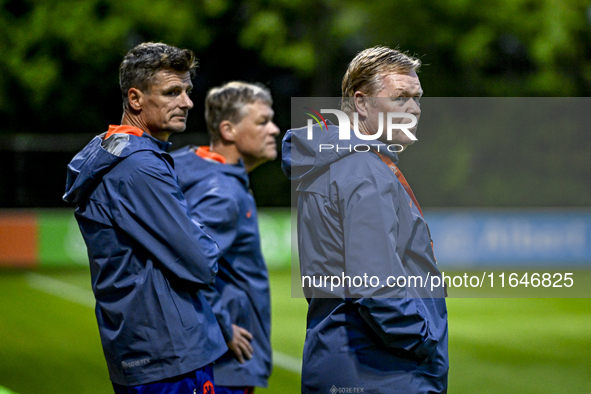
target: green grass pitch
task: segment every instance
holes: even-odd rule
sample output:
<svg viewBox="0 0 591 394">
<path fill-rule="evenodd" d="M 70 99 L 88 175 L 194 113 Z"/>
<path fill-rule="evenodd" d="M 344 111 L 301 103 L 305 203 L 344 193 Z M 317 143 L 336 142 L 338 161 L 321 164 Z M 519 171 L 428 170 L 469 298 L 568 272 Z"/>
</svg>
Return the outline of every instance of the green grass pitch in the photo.
<svg viewBox="0 0 591 394">
<path fill-rule="evenodd" d="M 448 299 L 450 368 L 449 385 L 451 393 L 591 393 L 591 299 Z M 93 312 L 88 273 L 84 271 L 48 271 L 35 273 L 13 272 L 0 272 L 0 393 L 33 394 L 112 393 Z M 272 342 L 277 361 L 267 390 L 258 389 L 256 393 L 300 393 L 298 370 L 305 332 L 306 300 L 290 298 L 290 272 L 271 272 L 273 312 Z"/>
</svg>

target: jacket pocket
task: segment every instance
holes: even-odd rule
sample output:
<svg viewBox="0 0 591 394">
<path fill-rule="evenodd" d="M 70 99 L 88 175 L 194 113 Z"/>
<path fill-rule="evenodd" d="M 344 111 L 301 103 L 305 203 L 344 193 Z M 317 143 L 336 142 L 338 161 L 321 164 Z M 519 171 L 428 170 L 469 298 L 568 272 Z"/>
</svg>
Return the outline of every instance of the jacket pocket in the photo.
<svg viewBox="0 0 591 394">
<path fill-rule="evenodd" d="M 178 315 L 180 319 L 182 326 L 187 329 L 193 328 L 197 325 L 198 321 L 197 317 L 197 313 L 190 295 L 187 291 L 172 288 L 168 280 L 165 277 L 165 280 L 170 297 L 176 309 Z"/>
</svg>

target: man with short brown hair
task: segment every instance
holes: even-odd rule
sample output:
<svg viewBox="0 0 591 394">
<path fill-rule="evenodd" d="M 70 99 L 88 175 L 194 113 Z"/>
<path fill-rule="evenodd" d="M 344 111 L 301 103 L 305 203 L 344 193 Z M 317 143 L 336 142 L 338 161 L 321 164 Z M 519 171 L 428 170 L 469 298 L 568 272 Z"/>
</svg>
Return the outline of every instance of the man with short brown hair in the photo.
<svg viewBox="0 0 591 394">
<path fill-rule="evenodd" d="M 179 186 L 172 159 L 166 151 L 170 134 L 185 131 L 188 112 L 194 105 L 189 97 L 196 61 L 192 51 L 158 43 L 144 43 L 129 51 L 119 68 L 124 110 L 121 125 L 111 125 L 106 132 L 94 138 L 69 164 L 65 200 L 77 204 L 75 215 L 88 249 L 93 290 L 96 300 L 96 315 L 106 361 L 115 392 L 119 394 L 213 393 L 213 376 L 211 364 L 228 349 L 211 308 L 201 292 L 213 282 L 217 271 L 218 246 L 189 216 L 186 201 Z"/>
</svg>

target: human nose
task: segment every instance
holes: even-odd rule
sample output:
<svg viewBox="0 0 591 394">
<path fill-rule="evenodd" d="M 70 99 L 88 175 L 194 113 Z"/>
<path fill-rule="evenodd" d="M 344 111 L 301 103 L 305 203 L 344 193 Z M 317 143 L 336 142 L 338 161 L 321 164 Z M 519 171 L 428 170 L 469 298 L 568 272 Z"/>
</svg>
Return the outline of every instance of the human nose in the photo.
<svg viewBox="0 0 591 394">
<path fill-rule="evenodd" d="M 180 107 L 184 109 L 189 109 L 193 108 L 193 103 L 188 94 L 189 93 L 183 92 L 181 96 L 181 102 Z"/>
<path fill-rule="evenodd" d="M 271 129 L 269 133 L 271 135 L 275 136 L 279 134 L 280 133 L 280 129 L 278 127 L 274 122 L 270 122 Z"/>
<path fill-rule="evenodd" d="M 410 98 L 407 102 L 407 107 L 406 112 L 412 114 L 418 117 L 421 113 L 421 108 L 419 104 L 414 98 Z"/>
</svg>

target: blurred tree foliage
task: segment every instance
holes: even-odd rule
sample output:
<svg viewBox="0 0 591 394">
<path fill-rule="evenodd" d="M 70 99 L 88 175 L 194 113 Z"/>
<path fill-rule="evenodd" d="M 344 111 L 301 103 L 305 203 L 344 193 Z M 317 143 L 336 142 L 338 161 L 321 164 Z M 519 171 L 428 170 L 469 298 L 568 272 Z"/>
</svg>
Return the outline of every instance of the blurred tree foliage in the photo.
<svg viewBox="0 0 591 394">
<path fill-rule="evenodd" d="M 323 0 L 0 0 L 0 103 L 1 133 L 98 132 L 121 118 L 121 104 L 116 71 L 123 55 L 133 46 L 144 41 L 160 41 L 195 50 L 202 64 L 195 83 L 195 106 L 189 126 L 202 130 L 201 99 L 208 88 L 231 79 L 262 81 L 273 90 L 278 123 L 283 130 L 289 127 L 289 97 L 294 96 L 340 96 L 340 81 L 348 63 L 360 50 L 375 45 L 397 46 L 421 58 L 425 66 L 420 74 L 426 95 L 433 97 L 526 96 L 589 96 L 591 92 L 591 18 L 588 0 L 417 0 L 412 1 Z M 447 132 L 436 137 L 450 146 L 416 145 L 402 158 L 422 165 L 409 166 L 409 172 L 422 180 L 418 185 L 424 205 L 531 205 L 533 188 L 507 193 L 521 178 L 514 174 L 486 172 L 490 163 L 477 157 L 493 158 L 491 136 L 472 129 L 468 139 Z M 557 144 L 555 138 L 539 137 L 533 129 L 519 137 L 519 150 L 503 159 L 510 162 L 523 153 L 519 162 L 537 186 L 545 175 L 536 170 L 540 157 L 552 157 L 556 179 L 569 178 L 560 185 L 578 195 L 574 200 L 557 191 L 536 199 L 535 205 L 590 205 L 589 170 L 573 171 L 567 157 L 578 157 L 577 165 L 589 166 L 589 138 L 583 132 L 570 135 L 566 145 Z M 286 202 L 270 190 L 267 197 L 261 189 L 263 205 L 280 205 Z M 276 165 L 264 167 L 269 180 L 281 176 Z M 442 177 L 448 180 L 434 191 L 428 185 L 440 185 Z M 479 182 L 483 173 L 488 181 Z M 275 187 L 286 187 L 278 180 Z M 550 148 L 552 155 L 542 154 Z"/>
</svg>

